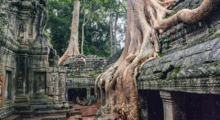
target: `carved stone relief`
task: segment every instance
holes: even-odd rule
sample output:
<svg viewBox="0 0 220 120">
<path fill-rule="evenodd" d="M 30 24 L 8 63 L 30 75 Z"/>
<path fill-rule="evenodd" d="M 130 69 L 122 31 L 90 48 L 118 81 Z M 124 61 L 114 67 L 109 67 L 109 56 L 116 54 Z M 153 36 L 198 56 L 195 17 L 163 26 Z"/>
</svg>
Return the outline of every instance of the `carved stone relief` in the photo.
<svg viewBox="0 0 220 120">
<path fill-rule="evenodd" d="M 45 94 L 46 90 L 46 73 L 34 73 L 34 93 L 40 93 Z"/>
</svg>

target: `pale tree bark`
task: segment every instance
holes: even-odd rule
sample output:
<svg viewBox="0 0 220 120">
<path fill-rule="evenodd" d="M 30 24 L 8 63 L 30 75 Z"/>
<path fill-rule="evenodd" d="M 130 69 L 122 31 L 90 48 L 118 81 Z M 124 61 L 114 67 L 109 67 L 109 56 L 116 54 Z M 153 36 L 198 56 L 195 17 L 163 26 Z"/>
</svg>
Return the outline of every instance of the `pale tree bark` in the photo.
<svg viewBox="0 0 220 120">
<path fill-rule="evenodd" d="M 81 54 L 84 54 L 83 50 L 84 42 L 84 28 L 85 26 L 88 22 L 90 18 L 91 8 L 92 7 L 90 3 L 90 9 L 89 10 L 87 22 L 86 19 L 85 21 L 86 17 L 85 8 L 84 11 L 84 17 L 82 27 L 82 37 L 81 50 Z M 84 6 L 85 4 L 85 0 L 84 1 Z"/>
<path fill-rule="evenodd" d="M 113 44 L 111 43 L 113 43 L 112 38 L 112 5 L 110 3 L 110 34 L 111 48 L 111 56 L 113 56 L 113 52 L 112 47 Z"/>
<path fill-rule="evenodd" d="M 118 13 L 116 13 L 115 23 L 114 30 L 114 54 L 116 54 L 116 50 L 117 42 L 117 27 L 118 17 Z M 118 7 L 117 8 L 118 10 Z"/>
<path fill-rule="evenodd" d="M 169 0 L 127 0 L 127 20 L 125 45 L 124 50 L 122 54 L 115 64 L 109 68 L 106 72 L 102 73 L 96 80 L 95 95 L 97 95 L 97 88 L 98 82 L 101 86 L 105 86 L 106 94 L 106 103 L 111 113 L 119 113 L 122 119 L 137 120 L 139 119 L 138 100 L 138 92 L 136 78 L 138 74 L 138 70 L 147 62 L 156 59 L 158 56 L 159 51 L 158 38 L 158 33 L 162 33 L 178 23 L 182 21 L 186 23 L 195 23 L 205 18 L 213 9 L 218 3 L 219 5 L 220 0 L 204 0 L 202 4 L 196 9 L 191 10 L 185 9 L 180 11 L 168 19 L 163 19 L 168 15 L 172 14 L 173 11 L 166 9 L 174 3 L 173 1 Z"/>
<path fill-rule="evenodd" d="M 63 56 L 59 59 L 59 63 L 58 63 L 60 67 L 68 58 L 69 58 L 73 55 L 78 55 L 79 53 L 78 37 L 78 33 L 79 19 L 80 5 L 80 1 L 75 1 L 74 4 L 74 8 L 72 21 L 71 34 L 71 35 L 68 47 Z"/>
</svg>

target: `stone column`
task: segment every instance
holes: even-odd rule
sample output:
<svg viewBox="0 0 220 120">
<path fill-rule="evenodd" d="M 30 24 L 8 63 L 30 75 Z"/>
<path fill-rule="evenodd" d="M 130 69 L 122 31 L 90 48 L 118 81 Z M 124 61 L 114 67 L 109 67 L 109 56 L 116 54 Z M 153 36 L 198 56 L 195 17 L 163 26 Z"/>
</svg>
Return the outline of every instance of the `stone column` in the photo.
<svg viewBox="0 0 220 120">
<path fill-rule="evenodd" d="M 87 100 L 90 98 L 91 94 L 91 88 L 89 87 L 85 88 L 87 89 Z"/>
<path fill-rule="evenodd" d="M 65 88 L 65 98 L 67 102 L 68 100 L 68 90 L 69 89 Z"/>
<path fill-rule="evenodd" d="M 185 94 L 183 93 L 178 92 L 174 92 L 160 91 L 160 95 L 162 99 L 163 103 L 164 113 L 164 120 L 186 120 L 185 109 Z"/>
</svg>

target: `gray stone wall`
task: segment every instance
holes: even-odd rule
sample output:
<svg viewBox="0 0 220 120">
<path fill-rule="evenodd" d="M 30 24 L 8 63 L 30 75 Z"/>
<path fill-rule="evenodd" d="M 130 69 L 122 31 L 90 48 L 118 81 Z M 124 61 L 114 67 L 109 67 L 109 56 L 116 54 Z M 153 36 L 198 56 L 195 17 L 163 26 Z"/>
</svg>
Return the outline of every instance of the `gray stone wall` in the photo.
<svg viewBox="0 0 220 120">
<path fill-rule="evenodd" d="M 81 58 L 72 58 L 67 60 L 64 64 L 64 66 L 67 66 L 68 68 L 67 76 L 71 78 L 77 77 L 78 75 L 78 77 L 82 76 L 80 77 L 85 77 L 94 76 L 103 72 L 104 71 L 104 67 L 106 63 L 106 60 L 100 57 L 93 55 L 89 55 L 84 58 L 85 59 L 85 63 L 84 60 Z"/>
<path fill-rule="evenodd" d="M 68 93 L 67 91 L 70 89 L 86 88 L 87 93 L 85 97 L 86 97 L 88 102 L 89 101 L 95 96 L 91 96 L 91 92 L 95 92 L 90 90 L 94 89 L 95 85 L 95 81 L 96 77 L 105 71 L 105 67 L 107 62 L 106 60 L 100 57 L 93 55 L 89 55 L 84 57 L 85 61 L 80 57 L 80 58 L 75 57 L 75 58 L 68 59 L 63 65 L 68 67 L 67 71 L 66 82 L 66 93 Z M 69 96 L 67 95 L 66 95 L 67 97 Z"/>
<path fill-rule="evenodd" d="M 46 5 L 46 1 L 34 0 L 25 0 L 27 1 L 19 0 L 0 0 L 0 68 L 0 118 L 4 118 L 11 114 L 15 112 L 24 111 L 30 111 L 36 109 L 47 103 L 50 108 L 61 108 L 64 104 L 66 100 L 65 93 L 66 72 L 66 68 L 62 67 L 58 67 L 58 61 L 59 57 L 54 49 L 47 36 L 42 33 L 46 25 L 47 21 Z M 58 76 L 53 77 L 54 74 Z M 50 98 L 53 97 L 52 101 Z"/>
</svg>

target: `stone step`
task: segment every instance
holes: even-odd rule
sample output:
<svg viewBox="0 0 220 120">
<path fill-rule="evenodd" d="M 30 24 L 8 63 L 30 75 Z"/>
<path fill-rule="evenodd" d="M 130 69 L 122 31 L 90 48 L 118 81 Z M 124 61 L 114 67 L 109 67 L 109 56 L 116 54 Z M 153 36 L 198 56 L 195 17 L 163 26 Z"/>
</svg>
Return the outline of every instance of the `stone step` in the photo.
<svg viewBox="0 0 220 120">
<path fill-rule="evenodd" d="M 14 103 L 27 103 L 28 101 L 29 100 L 25 100 L 19 99 L 21 100 L 15 100 Z"/>
<path fill-rule="evenodd" d="M 64 115 L 59 115 L 55 116 L 47 116 L 39 117 L 35 117 L 28 119 L 24 119 L 27 120 L 66 120 L 66 116 Z"/>
<path fill-rule="evenodd" d="M 120 115 L 116 113 L 112 113 L 110 114 L 105 114 L 102 118 L 102 120 L 115 120 L 119 118 L 120 116 Z"/>
<path fill-rule="evenodd" d="M 23 95 L 16 95 L 15 98 L 20 99 L 26 98 L 27 100 L 27 96 Z"/>
<path fill-rule="evenodd" d="M 21 115 L 12 115 L 8 117 L 2 120 L 19 120 L 20 116 Z"/>
<path fill-rule="evenodd" d="M 77 112 L 74 108 L 70 110 L 69 113 L 70 116 L 81 115 L 82 114 L 80 110 L 77 110 Z"/>
<path fill-rule="evenodd" d="M 35 99 L 46 99 L 48 97 L 45 95 L 34 95 L 30 98 Z"/>
<path fill-rule="evenodd" d="M 47 103 L 49 104 L 41 104 L 31 103 L 30 105 L 30 109 L 35 110 L 35 109 L 42 110 L 53 110 L 54 108 L 52 102 L 51 104 Z"/>
<path fill-rule="evenodd" d="M 17 115 L 20 115 L 21 118 L 33 118 L 34 116 L 34 110 L 27 110 L 25 111 L 15 111 L 16 116 Z"/>
<path fill-rule="evenodd" d="M 82 117 L 93 116 L 95 116 L 97 111 L 99 110 L 96 108 L 88 108 L 86 109 L 81 109 Z"/>
<path fill-rule="evenodd" d="M 65 117 L 68 113 L 69 115 L 69 110 L 65 109 L 66 110 L 53 110 L 43 111 L 37 110 L 39 111 L 34 111 L 34 116 L 38 117 L 43 116 L 54 116 L 63 115 L 61 116 L 65 115 Z"/>
<path fill-rule="evenodd" d="M 24 111 L 31 109 L 30 108 L 30 107 L 28 103 L 18 103 L 14 105 L 14 109 L 18 111 L 21 111 L 19 110 Z"/>
<path fill-rule="evenodd" d="M 28 100 L 26 96 L 19 96 L 21 95 L 17 96 L 16 95 L 14 103 L 21 103 L 28 102 Z"/>
<path fill-rule="evenodd" d="M 82 116 L 80 115 L 75 115 L 75 120 L 82 120 Z"/>
</svg>

